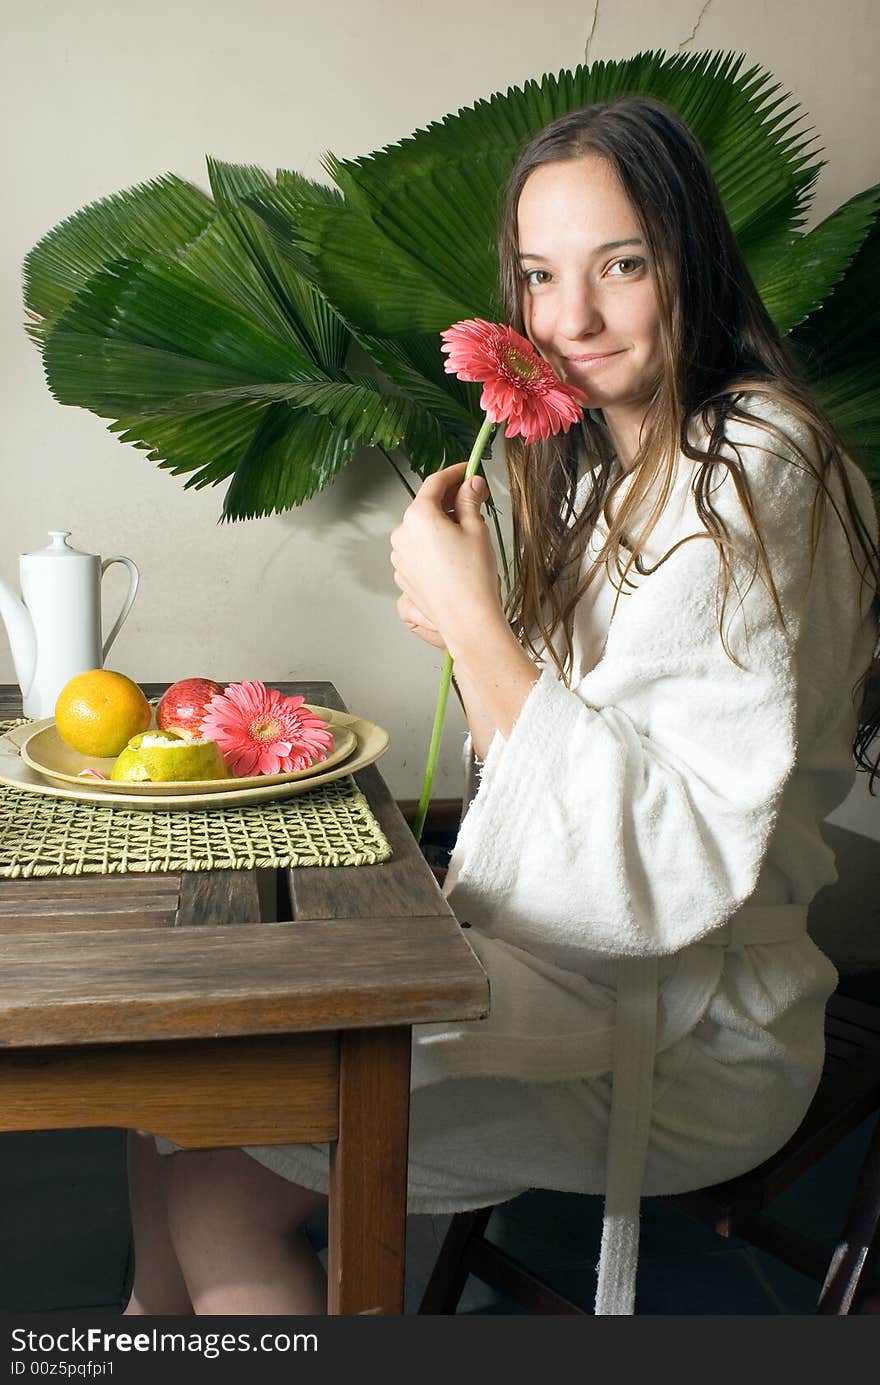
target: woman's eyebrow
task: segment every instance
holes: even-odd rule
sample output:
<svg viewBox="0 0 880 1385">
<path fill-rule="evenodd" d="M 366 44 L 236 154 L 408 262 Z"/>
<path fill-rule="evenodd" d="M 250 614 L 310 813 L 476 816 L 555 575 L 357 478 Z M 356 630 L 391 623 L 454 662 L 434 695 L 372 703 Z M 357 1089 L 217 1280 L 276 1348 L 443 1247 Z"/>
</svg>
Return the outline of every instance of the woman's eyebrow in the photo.
<svg viewBox="0 0 880 1385">
<path fill-rule="evenodd" d="M 627 246 L 639 246 L 644 244 L 641 238 L 628 238 L 604 243 L 594 248 L 593 254 L 603 253 Z M 521 252 L 517 255 L 519 260 L 531 259 L 545 261 L 546 257 L 529 252 Z"/>
</svg>

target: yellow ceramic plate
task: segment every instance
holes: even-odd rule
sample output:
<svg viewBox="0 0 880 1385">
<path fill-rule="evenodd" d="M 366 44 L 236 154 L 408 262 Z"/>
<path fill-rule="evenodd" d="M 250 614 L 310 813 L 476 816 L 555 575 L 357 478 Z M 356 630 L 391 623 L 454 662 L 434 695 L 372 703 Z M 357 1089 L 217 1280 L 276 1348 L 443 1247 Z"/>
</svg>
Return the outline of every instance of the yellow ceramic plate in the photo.
<svg viewBox="0 0 880 1385">
<path fill-rule="evenodd" d="M 108 780 L 116 757 L 102 758 L 85 756 L 71 748 L 61 739 L 53 719 L 35 724 L 21 746 L 21 758 L 29 768 L 51 781 L 62 785 L 85 786 L 105 794 L 153 797 L 157 792 L 165 796 L 182 794 L 192 796 L 292 782 L 333 767 L 353 752 L 357 743 L 356 733 L 334 720 L 339 714 L 327 709 L 310 707 L 327 722 L 334 739 L 333 749 L 325 759 L 303 770 L 273 775 L 248 776 L 229 780 L 167 781 L 160 784 L 119 782 Z M 108 776 L 106 781 L 80 777 L 80 770 L 95 770 Z"/>
<path fill-rule="evenodd" d="M 240 788 L 241 781 L 216 781 L 220 792 L 167 794 L 162 791 L 167 786 L 153 785 L 155 793 L 143 794 L 121 793 L 113 795 L 112 806 L 152 810 L 180 810 L 246 806 L 302 794 L 321 784 L 354 774 L 379 758 L 389 746 L 389 735 L 384 729 L 364 719 L 330 709 L 315 707 L 315 711 L 332 719 L 335 726 L 352 731 L 357 741 L 353 753 L 330 769 L 325 764 L 313 767 L 317 772 L 304 778 L 293 778 L 281 784 L 267 784 L 264 780 L 251 788 Z M 48 721 L 17 729 L 0 738 L 0 783 L 22 790 L 42 795 L 111 806 L 98 781 L 78 780 L 75 786 L 49 782 L 21 760 L 16 738 L 26 731 L 33 734 L 53 723 Z"/>
</svg>

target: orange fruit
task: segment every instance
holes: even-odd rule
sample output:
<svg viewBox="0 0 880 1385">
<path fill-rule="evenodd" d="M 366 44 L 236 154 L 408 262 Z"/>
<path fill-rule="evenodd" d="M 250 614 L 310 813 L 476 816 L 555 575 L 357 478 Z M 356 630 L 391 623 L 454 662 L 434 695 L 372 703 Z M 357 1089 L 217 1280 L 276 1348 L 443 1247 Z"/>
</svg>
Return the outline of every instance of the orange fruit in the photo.
<svg viewBox="0 0 880 1385">
<path fill-rule="evenodd" d="M 148 729 L 152 713 L 146 697 L 136 683 L 123 674 L 103 669 L 94 669 L 75 676 L 64 686 L 56 702 L 55 715 L 56 726 L 61 739 L 73 749 L 91 757 L 109 757 L 119 755 L 133 735 Z"/>
</svg>

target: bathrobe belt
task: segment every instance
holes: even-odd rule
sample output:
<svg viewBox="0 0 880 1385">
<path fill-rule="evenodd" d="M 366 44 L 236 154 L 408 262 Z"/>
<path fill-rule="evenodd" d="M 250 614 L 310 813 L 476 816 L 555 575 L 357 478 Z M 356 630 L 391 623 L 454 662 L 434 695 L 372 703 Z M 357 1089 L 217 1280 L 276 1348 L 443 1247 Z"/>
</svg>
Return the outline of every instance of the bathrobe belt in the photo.
<svg viewBox="0 0 880 1385">
<path fill-rule="evenodd" d="M 654 1069 L 656 1056 L 658 995 L 657 957 L 622 957 L 619 962 L 613 1047 L 612 1089 L 606 1162 L 606 1191 L 595 1309 L 596 1315 L 624 1315 L 634 1313 L 639 1231 L 639 1210 L 652 1118 Z M 729 948 L 744 945 L 763 945 L 800 940 L 806 932 L 807 905 L 746 906 L 723 927 L 694 944 Z"/>
</svg>

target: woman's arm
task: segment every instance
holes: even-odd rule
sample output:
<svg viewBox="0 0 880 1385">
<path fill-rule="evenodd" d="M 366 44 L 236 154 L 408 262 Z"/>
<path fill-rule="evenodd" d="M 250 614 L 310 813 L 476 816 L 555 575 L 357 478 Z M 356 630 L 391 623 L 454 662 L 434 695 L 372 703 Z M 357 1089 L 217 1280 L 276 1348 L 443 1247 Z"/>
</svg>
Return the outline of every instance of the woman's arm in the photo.
<svg viewBox="0 0 880 1385">
<path fill-rule="evenodd" d="M 478 760 L 483 761 L 497 729 L 495 720 L 489 715 L 481 699 L 478 685 L 466 670 L 456 666 L 454 675 L 467 720 L 473 751 Z M 401 595 L 397 602 L 399 616 L 409 630 L 432 648 L 447 652 L 445 642 L 437 629 L 419 609 L 405 595 Z"/>
<path fill-rule="evenodd" d="M 496 731 L 507 739 L 527 697 L 541 674 L 526 654 L 504 620 L 453 642 L 449 648 L 454 660 L 455 674 L 465 707 L 474 752 L 478 759 L 484 760 Z"/>
<path fill-rule="evenodd" d="M 409 628 L 435 647 L 448 649 L 452 656 L 476 755 L 483 760 L 497 729 L 506 739 L 539 673 L 512 633 L 503 611 L 495 556 L 480 508 L 487 491 L 481 478 L 462 486 L 465 464 L 458 464 L 427 478 L 392 537 L 392 561 L 396 582 L 403 594 L 398 602 L 399 613 Z"/>
</svg>

